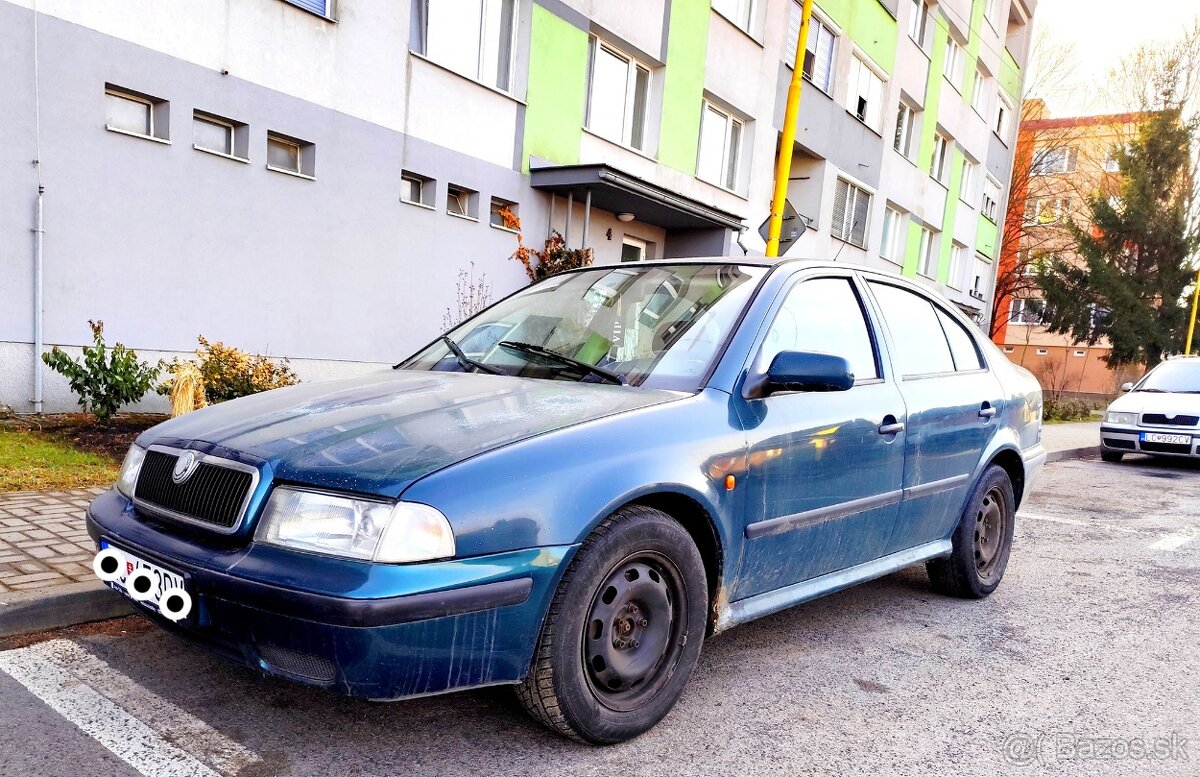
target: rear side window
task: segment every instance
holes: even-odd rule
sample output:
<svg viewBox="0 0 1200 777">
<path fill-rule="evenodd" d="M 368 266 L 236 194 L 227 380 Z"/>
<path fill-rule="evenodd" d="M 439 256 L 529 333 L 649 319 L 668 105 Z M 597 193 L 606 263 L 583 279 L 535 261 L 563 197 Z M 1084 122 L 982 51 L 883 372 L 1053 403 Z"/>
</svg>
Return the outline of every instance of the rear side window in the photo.
<svg viewBox="0 0 1200 777">
<path fill-rule="evenodd" d="M 905 377 L 938 373 L 953 372 L 955 368 L 949 344 L 933 304 L 923 297 L 905 289 L 887 284 L 870 282 L 872 290 L 879 303 L 894 343 L 897 373 Z"/>
<path fill-rule="evenodd" d="M 767 333 L 762 348 L 762 363 L 767 366 L 780 351 L 802 351 L 826 353 L 846 358 L 857 381 L 879 378 L 873 346 L 858 295 L 847 278 L 819 278 L 801 282 L 790 290 Z"/>
<path fill-rule="evenodd" d="M 982 369 L 984 365 L 981 360 L 980 355 L 972 337 L 961 325 L 943 310 L 937 308 L 936 312 L 944 331 L 951 350 L 955 367 L 959 371 L 968 371 Z"/>
</svg>

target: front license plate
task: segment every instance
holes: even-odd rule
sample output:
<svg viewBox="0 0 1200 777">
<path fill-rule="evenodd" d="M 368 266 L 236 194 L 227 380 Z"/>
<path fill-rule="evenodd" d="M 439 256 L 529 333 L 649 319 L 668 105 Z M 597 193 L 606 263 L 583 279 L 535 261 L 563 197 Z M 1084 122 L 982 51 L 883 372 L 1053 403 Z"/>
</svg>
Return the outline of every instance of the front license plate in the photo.
<svg viewBox="0 0 1200 777">
<path fill-rule="evenodd" d="M 185 588 L 185 582 L 183 576 L 165 569 L 155 564 L 148 562 L 123 548 L 118 548 L 126 559 L 126 566 L 121 576 L 116 580 L 109 582 L 109 586 L 129 597 L 129 592 L 125 585 L 126 579 L 138 569 L 143 568 L 147 570 L 155 582 L 155 589 L 149 598 L 136 602 L 155 611 L 159 611 L 159 601 L 163 592 L 169 588 Z M 102 550 L 110 546 L 107 541 L 101 540 L 100 545 Z"/>
<path fill-rule="evenodd" d="M 1187 445 L 1191 443 L 1191 435 L 1145 432 L 1141 432 L 1141 442 L 1145 442 L 1166 444 Z"/>
</svg>

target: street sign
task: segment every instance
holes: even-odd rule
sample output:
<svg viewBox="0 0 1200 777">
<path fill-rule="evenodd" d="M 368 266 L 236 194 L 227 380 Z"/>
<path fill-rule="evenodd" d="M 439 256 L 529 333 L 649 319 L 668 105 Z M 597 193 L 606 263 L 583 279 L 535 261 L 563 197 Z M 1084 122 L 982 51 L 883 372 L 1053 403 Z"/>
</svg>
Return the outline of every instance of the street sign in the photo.
<svg viewBox="0 0 1200 777">
<path fill-rule="evenodd" d="M 778 250 L 778 255 L 783 256 L 790 247 L 807 230 L 807 225 L 804 219 L 800 217 L 790 202 L 785 199 L 781 231 Z M 768 241 L 770 216 L 759 227 L 758 232 L 764 241 Z"/>
</svg>

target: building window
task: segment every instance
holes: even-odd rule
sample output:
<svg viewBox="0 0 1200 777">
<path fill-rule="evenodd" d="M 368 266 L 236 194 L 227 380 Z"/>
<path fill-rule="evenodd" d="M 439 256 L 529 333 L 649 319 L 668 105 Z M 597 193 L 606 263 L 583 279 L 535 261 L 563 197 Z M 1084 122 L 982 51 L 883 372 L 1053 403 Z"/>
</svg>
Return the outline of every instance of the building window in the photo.
<svg viewBox="0 0 1200 777">
<path fill-rule="evenodd" d="M 951 140 L 940 133 L 935 133 L 934 146 L 930 174 L 940 183 L 946 186 L 950 168 Z"/>
<path fill-rule="evenodd" d="M 906 158 L 911 159 L 915 144 L 916 130 L 915 124 L 917 111 L 902 99 L 898 106 L 893 145 L 894 149 Z"/>
<path fill-rule="evenodd" d="M 1036 354 L 1039 356 L 1044 356 L 1048 354 L 1048 349 L 1047 349 L 1040 348 L 1036 350 Z"/>
<path fill-rule="evenodd" d="M 311 178 L 315 176 L 315 146 L 311 143 L 291 137 L 268 131 L 267 138 L 267 168 L 274 171 L 298 175 Z"/>
<path fill-rule="evenodd" d="M 935 269 L 933 265 L 935 237 L 933 232 L 925 227 L 920 227 L 920 238 L 918 248 L 918 260 L 917 267 L 918 273 L 924 276 L 932 278 Z"/>
<path fill-rule="evenodd" d="M 721 110 L 706 101 L 704 105 L 700 136 L 697 176 L 702 179 L 731 190 L 736 188 L 740 150 L 744 126 L 740 120 Z"/>
<path fill-rule="evenodd" d="M 832 90 L 833 60 L 835 55 L 837 38 L 828 25 L 814 14 L 810 21 L 809 37 L 806 43 L 802 70 L 803 76 L 824 92 L 828 93 Z M 790 9 L 788 43 L 785 52 L 789 67 L 794 64 L 802 12 L 799 2 L 793 2 Z"/>
<path fill-rule="evenodd" d="M 1015 352 L 1015 348 L 1011 346 L 1004 346 L 1003 348 L 1003 352 L 1007 354 L 1013 353 Z"/>
<path fill-rule="evenodd" d="M 987 107 L 986 103 L 988 94 L 987 83 L 988 80 L 982 71 L 977 69 L 974 76 L 971 100 L 971 104 L 976 113 L 982 117 L 986 115 Z"/>
<path fill-rule="evenodd" d="M 627 235 L 622 238 L 622 244 L 620 261 L 623 263 L 628 262 L 636 262 L 641 261 L 647 258 L 647 254 L 648 244 L 644 241 Z"/>
<path fill-rule="evenodd" d="M 506 215 L 512 217 L 517 217 L 519 207 L 516 202 L 507 200 L 497 197 L 492 197 L 490 201 L 490 206 L 489 221 L 491 226 L 512 231 L 514 230 L 506 221 Z"/>
<path fill-rule="evenodd" d="M 193 111 L 193 147 L 198 150 L 232 158 L 241 161 L 248 161 L 248 126 L 244 123 L 234 121 L 199 111 Z"/>
<path fill-rule="evenodd" d="M 999 202 L 1001 194 L 1001 185 L 989 173 L 985 179 L 982 198 L 982 214 L 994 223 L 997 221 Z"/>
<path fill-rule="evenodd" d="M 1075 357 L 1086 357 L 1086 351 L 1082 350 L 1074 350 L 1073 355 Z"/>
<path fill-rule="evenodd" d="M 850 89 L 848 105 L 851 112 L 862 122 L 877 132 L 881 131 L 883 81 L 870 67 L 856 56 L 851 59 L 850 82 Z"/>
<path fill-rule="evenodd" d="M 750 31 L 755 4 L 754 0 L 712 0 L 712 8 L 746 32 Z"/>
<path fill-rule="evenodd" d="M 885 210 L 880 248 L 880 257 L 895 264 L 902 264 L 905 229 L 905 221 L 904 214 L 888 205 Z"/>
<path fill-rule="evenodd" d="M 1009 323 L 1025 325 L 1037 325 L 1042 323 L 1044 310 L 1044 302 L 1039 299 L 1014 299 L 1010 302 Z"/>
<path fill-rule="evenodd" d="M 421 38 L 419 44 L 421 54 L 453 71 L 503 91 L 510 91 L 514 42 L 517 0 L 421 0 L 418 5 Z"/>
<path fill-rule="evenodd" d="M 957 243 L 953 243 L 950 251 L 947 285 L 956 289 L 961 289 L 960 280 L 962 265 L 962 258 L 965 250 L 963 246 Z"/>
<path fill-rule="evenodd" d="M 1042 148 L 1035 152 L 1034 160 L 1031 166 L 1031 175 L 1038 176 L 1071 173 L 1076 171 L 1078 158 L 1078 149 L 1074 147 Z"/>
<path fill-rule="evenodd" d="M 961 89 L 963 56 L 963 49 L 953 37 L 947 37 L 943 67 L 943 74 L 956 89 Z"/>
<path fill-rule="evenodd" d="M 478 220 L 478 192 L 455 184 L 449 184 L 447 189 L 446 212 L 451 215 L 472 220 Z"/>
<path fill-rule="evenodd" d="M 333 12 L 334 0 L 284 0 L 288 3 L 329 19 L 333 19 Z"/>
<path fill-rule="evenodd" d="M 105 127 L 111 131 L 164 141 L 169 141 L 169 104 L 164 100 L 106 84 L 105 93 L 106 113 Z"/>
<path fill-rule="evenodd" d="M 978 164 L 964 157 L 961 168 L 960 185 L 959 195 L 960 199 L 968 203 L 973 203 L 976 183 L 976 173 Z"/>
<path fill-rule="evenodd" d="M 406 203 L 430 208 L 434 207 L 435 185 L 434 180 L 411 171 L 403 170 L 401 174 L 401 201 Z"/>
<path fill-rule="evenodd" d="M 839 178 L 836 183 L 833 205 L 833 215 L 832 236 L 863 248 L 866 246 L 866 231 L 869 215 L 871 194 L 863 189 Z"/>
<path fill-rule="evenodd" d="M 1048 197 L 1044 198 L 1031 198 L 1027 204 L 1025 214 L 1027 222 L 1043 226 L 1060 223 L 1069 214 L 1070 206 L 1069 198 Z"/>
<path fill-rule="evenodd" d="M 909 37 L 921 47 L 925 48 L 927 31 L 929 20 L 929 9 L 924 0 L 910 0 Z"/>
<path fill-rule="evenodd" d="M 1002 94 L 998 94 L 996 116 L 994 127 L 995 132 L 1002 140 L 1006 140 L 1008 134 L 1011 121 L 1011 115 L 1013 110 L 1006 97 Z"/>
<path fill-rule="evenodd" d="M 591 84 L 588 107 L 587 127 L 590 131 L 615 142 L 640 150 L 645 148 L 645 127 L 650 88 L 650 69 L 594 37 L 591 49 Z"/>
</svg>

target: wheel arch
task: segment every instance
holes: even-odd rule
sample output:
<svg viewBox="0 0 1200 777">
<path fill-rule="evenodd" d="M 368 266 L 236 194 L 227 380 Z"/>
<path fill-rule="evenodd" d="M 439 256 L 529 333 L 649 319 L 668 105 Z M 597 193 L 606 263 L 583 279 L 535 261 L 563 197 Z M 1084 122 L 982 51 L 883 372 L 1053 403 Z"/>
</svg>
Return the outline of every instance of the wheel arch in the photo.
<svg viewBox="0 0 1200 777">
<path fill-rule="evenodd" d="M 1016 508 L 1020 508 L 1024 490 L 1026 475 L 1024 467 L 1024 462 L 1019 452 L 1013 448 L 1005 447 L 996 452 L 989 458 L 987 466 L 996 465 L 1001 467 L 1007 473 L 1012 484 Z"/>
</svg>

